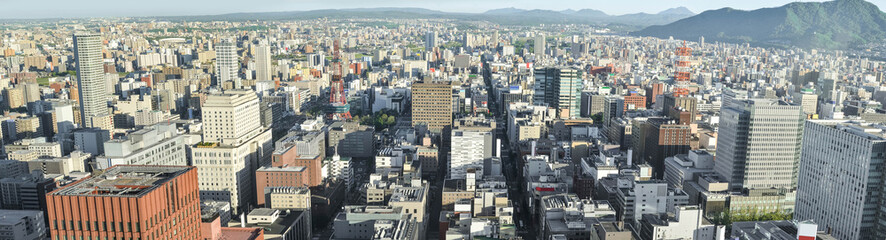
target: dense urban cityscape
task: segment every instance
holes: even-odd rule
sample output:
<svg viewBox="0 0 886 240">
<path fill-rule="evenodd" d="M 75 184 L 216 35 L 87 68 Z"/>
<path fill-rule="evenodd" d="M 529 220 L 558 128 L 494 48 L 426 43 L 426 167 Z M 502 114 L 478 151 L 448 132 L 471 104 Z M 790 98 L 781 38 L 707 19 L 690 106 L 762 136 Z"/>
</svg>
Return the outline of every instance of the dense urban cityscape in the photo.
<svg viewBox="0 0 886 240">
<path fill-rule="evenodd" d="M 470 16 L 390 17 L 398 9 L 363 10 L 327 17 L 234 19 L 214 16 L 154 18 L 125 17 L 0 20 L 0 84 L 3 115 L 0 121 L 0 240 L 152 240 L 357 239 L 408 240 L 533 239 L 651 240 L 655 239 L 740 240 L 886 239 L 886 146 L 886 67 L 883 34 L 866 43 L 855 34 L 852 47 L 819 39 L 800 47 L 777 41 L 731 41 L 722 34 L 689 38 L 644 36 L 624 15 L 608 24 L 564 23 L 506 24 L 522 15 L 538 17 L 517 9 L 502 9 L 486 18 Z M 654 15 L 661 24 L 688 24 L 695 14 L 671 10 Z M 837 0 L 835 4 L 870 4 L 860 0 Z"/>
</svg>

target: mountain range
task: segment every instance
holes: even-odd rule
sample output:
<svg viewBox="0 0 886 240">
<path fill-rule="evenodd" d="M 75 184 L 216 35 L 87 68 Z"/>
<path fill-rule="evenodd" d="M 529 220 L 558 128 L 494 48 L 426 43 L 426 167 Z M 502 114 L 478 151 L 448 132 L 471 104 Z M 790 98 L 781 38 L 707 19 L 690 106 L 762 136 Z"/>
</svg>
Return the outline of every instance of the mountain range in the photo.
<svg viewBox="0 0 886 240">
<path fill-rule="evenodd" d="M 826 2 L 796 2 L 773 8 L 765 8 L 748 11 L 725 8 L 707 11 L 669 24 L 650 26 L 631 34 L 639 36 L 650 36 L 662 38 L 673 37 L 677 39 L 694 40 L 704 37 L 708 41 L 720 41 L 736 43 L 750 43 L 757 46 L 818 48 L 825 49 L 845 49 L 872 42 L 886 40 L 886 14 L 873 4 L 862 0 L 837 0 Z"/>
<path fill-rule="evenodd" d="M 666 10 L 655 14 L 639 13 L 620 15 L 610 15 L 598 10 L 590 9 L 556 11 L 548 10 L 507 8 L 490 10 L 482 13 L 456 13 L 439 11 L 420 8 L 370 8 L 348 9 L 333 9 L 301 11 L 247 13 L 237 13 L 217 15 L 165 17 L 154 17 L 166 19 L 199 21 L 210 20 L 290 20 L 324 18 L 386 18 L 399 19 L 422 18 L 445 18 L 475 21 L 488 21 L 506 25 L 551 24 L 561 23 L 566 24 L 578 24 L 605 25 L 614 24 L 641 27 L 659 24 L 667 24 L 696 14 L 683 6 Z"/>
</svg>

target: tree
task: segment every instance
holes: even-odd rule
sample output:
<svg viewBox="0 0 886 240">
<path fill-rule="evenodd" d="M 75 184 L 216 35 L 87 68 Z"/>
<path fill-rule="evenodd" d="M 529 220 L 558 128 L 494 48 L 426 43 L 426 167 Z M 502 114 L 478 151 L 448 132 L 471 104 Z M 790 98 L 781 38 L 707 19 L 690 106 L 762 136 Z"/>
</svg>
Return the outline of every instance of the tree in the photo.
<svg viewBox="0 0 886 240">
<path fill-rule="evenodd" d="M 602 113 L 598 113 L 591 116 L 591 117 L 594 123 L 598 123 L 602 124 L 603 122 L 603 115 Z"/>
</svg>

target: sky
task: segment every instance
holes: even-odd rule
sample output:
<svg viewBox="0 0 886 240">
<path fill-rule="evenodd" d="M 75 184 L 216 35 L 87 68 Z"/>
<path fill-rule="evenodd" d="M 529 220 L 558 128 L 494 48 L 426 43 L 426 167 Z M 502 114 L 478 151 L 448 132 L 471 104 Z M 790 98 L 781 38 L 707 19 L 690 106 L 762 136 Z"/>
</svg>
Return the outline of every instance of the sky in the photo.
<svg viewBox="0 0 886 240">
<path fill-rule="evenodd" d="M 707 10 L 729 7 L 748 10 L 760 8 L 780 6 L 794 1 L 788 0 L 609 0 L 142 0 L 0 0 L 0 19 L 18 18 L 93 17 L 206 15 L 243 12 L 266 12 L 353 8 L 394 7 L 416 7 L 451 12 L 481 13 L 487 10 L 511 7 L 525 9 L 544 9 L 548 10 L 583 9 L 587 8 L 600 10 L 612 15 L 642 12 L 655 13 L 670 8 L 683 6 L 697 13 Z M 867 0 L 882 9 L 886 9 L 886 0 Z"/>
</svg>

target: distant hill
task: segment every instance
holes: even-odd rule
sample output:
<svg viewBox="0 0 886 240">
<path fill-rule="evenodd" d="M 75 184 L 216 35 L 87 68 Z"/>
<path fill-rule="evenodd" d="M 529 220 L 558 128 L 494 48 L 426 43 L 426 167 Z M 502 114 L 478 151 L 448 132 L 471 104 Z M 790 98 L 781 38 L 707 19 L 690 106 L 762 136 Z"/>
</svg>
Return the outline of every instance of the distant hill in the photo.
<svg viewBox="0 0 886 240">
<path fill-rule="evenodd" d="M 678 10 L 670 9 L 657 14 L 639 13 L 613 16 L 598 10 L 588 9 L 556 11 L 535 9 L 531 10 L 512 8 L 493 9 L 482 13 L 455 13 L 438 11 L 419 8 L 361 8 L 359 9 L 334 9 L 303 11 L 250 13 L 237 13 L 217 15 L 169 17 L 151 17 L 161 19 L 199 21 L 224 20 L 236 21 L 255 20 L 290 20 L 324 18 L 378 18 L 399 19 L 422 18 L 447 18 L 477 21 L 488 21 L 501 24 L 512 25 L 569 23 L 599 25 L 615 24 L 642 27 L 657 24 L 667 24 L 695 14 L 687 9 Z"/>
<path fill-rule="evenodd" d="M 523 9 L 519 9 L 511 7 L 512 8 L 493 9 L 487 11 L 482 14 L 493 15 L 500 15 L 511 14 L 520 13 L 525 11 L 527 11 Z"/>
<path fill-rule="evenodd" d="M 685 7 L 676 7 L 678 8 L 674 8 L 668 9 L 658 13 L 660 15 L 687 15 L 692 16 L 690 15 L 695 15 L 695 13 Z"/>
<path fill-rule="evenodd" d="M 562 11 L 534 10 L 527 10 L 512 8 L 496 9 L 485 12 L 484 15 L 493 19 L 510 20 L 530 19 L 544 23 L 549 22 L 556 23 L 560 22 L 565 23 L 620 24 L 638 26 L 645 26 L 670 23 L 694 15 L 694 13 L 683 7 L 666 10 L 657 14 L 639 13 L 620 15 L 609 15 L 602 11 L 593 9 L 567 10 Z"/>
<path fill-rule="evenodd" d="M 886 14 L 875 5 L 863 0 L 838 0 L 826 2 L 797 2 L 774 8 L 766 8 L 749 11 L 726 8 L 708 11 L 665 25 L 649 27 L 631 34 L 642 36 L 652 36 L 662 38 L 674 37 L 678 39 L 695 40 L 703 36 L 708 41 L 720 41 L 738 43 L 750 43 L 760 46 L 788 47 L 793 46 L 808 48 L 843 49 L 874 41 L 884 41 L 886 37 Z"/>
</svg>

